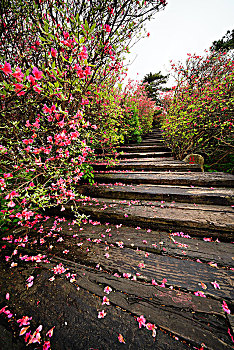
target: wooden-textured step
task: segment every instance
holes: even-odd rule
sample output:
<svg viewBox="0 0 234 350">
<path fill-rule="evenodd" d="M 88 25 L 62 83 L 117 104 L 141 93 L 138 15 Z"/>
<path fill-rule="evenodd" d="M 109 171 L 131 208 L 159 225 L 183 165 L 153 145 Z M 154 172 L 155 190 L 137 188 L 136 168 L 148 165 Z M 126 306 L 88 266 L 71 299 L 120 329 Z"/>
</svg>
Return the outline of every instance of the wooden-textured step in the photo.
<svg viewBox="0 0 234 350">
<path fill-rule="evenodd" d="M 97 196 L 98 197 L 122 199 L 157 200 L 168 201 L 172 201 L 203 204 L 210 204 L 230 206 L 234 203 L 234 189 L 218 188 L 211 188 L 193 187 L 183 186 L 159 185 L 144 185 L 106 184 L 104 185 L 84 185 L 77 188 L 78 192 L 84 195 L 93 197 Z"/>
<path fill-rule="evenodd" d="M 168 255 L 177 258 L 188 259 L 197 261 L 199 259 L 200 263 L 205 263 L 213 265 L 218 264 L 219 267 L 234 268 L 234 257 L 233 244 L 219 241 L 220 240 L 213 241 L 211 237 L 205 237 L 204 239 L 194 238 L 182 232 L 172 232 L 156 231 L 148 229 L 143 229 L 139 227 L 131 227 L 120 224 L 121 225 L 115 225 L 107 223 L 101 224 L 100 222 L 90 220 L 90 222 L 84 221 L 84 223 L 79 226 L 71 225 L 71 221 L 68 220 L 61 223 L 59 227 L 61 228 L 63 235 L 70 237 L 73 236 L 82 239 L 91 239 L 93 242 L 113 244 L 116 246 L 125 247 L 136 250 L 139 249 L 146 252 L 155 254 Z M 51 219 L 51 228 L 53 225 L 53 220 Z"/>
<path fill-rule="evenodd" d="M 145 152 L 155 152 L 159 151 L 163 149 L 164 151 L 165 149 L 169 150 L 168 148 L 164 146 L 152 145 L 146 145 L 140 144 L 136 146 L 130 145 L 132 146 L 122 146 L 118 148 L 117 149 L 118 152 L 134 153 Z"/>
<path fill-rule="evenodd" d="M 114 165 L 109 165 L 109 164 L 105 162 L 97 163 L 99 162 L 91 163 L 91 164 L 94 170 L 108 170 L 108 166 L 110 166 L 112 171 L 113 170 L 137 170 L 160 171 L 180 171 L 178 172 L 185 171 L 190 171 L 194 172 L 195 171 L 200 172 L 201 170 L 200 166 L 195 164 L 189 164 L 182 162 L 172 160 L 174 161 L 169 162 L 165 161 L 160 162 L 158 161 L 150 161 L 146 162 L 142 161 L 137 161 L 129 163 L 127 162 L 120 162 Z"/>
<path fill-rule="evenodd" d="M 10 308 L 13 301 L 14 311 L 19 315 L 23 312 L 28 315 L 34 315 L 32 323 L 40 322 L 48 329 L 51 325 L 51 318 L 53 314 L 54 335 L 51 340 L 52 348 L 73 348 L 74 344 L 79 344 L 79 349 L 83 350 L 97 347 L 101 349 L 120 349 L 121 345 L 118 341 L 118 335 L 122 334 L 125 340 L 125 347 L 131 349 L 155 349 L 155 340 L 151 332 L 144 328 L 140 329 L 135 316 L 145 315 L 146 320 L 157 326 L 156 337 L 157 349 L 184 349 L 189 348 L 189 344 L 196 347 L 205 342 L 207 350 L 221 350 L 232 349 L 232 343 L 227 331 L 227 325 L 221 302 L 206 298 L 201 298 L 179 291 L 172 290 L 112 276 L 107 273 L 92 270 L 56 255 L 49 264 L 43 264 L 37 271 L 34 286 L 25 293 L 21 293 L 25 288 L 25 277 L 16 269 L 14 274 L 9 277 L 7 268 L 1 265 L 1 278 L 5 281 L 1 293 L 3 297 L 10 288 L 11 292 Z M 62 264 L 70 273 L 75 274 L 75 281 L 71 284 L 63 274 L 53 282 L 48 281 L 51 275 L 51 270 L 57 264 Z M 97 316 L 99 310 L 106 310 L 106 317 L 100 320 Z M 24 276 L 30 276 L 33 268 L 25 267 Z M 102 305 L 102 300 L 105 295 L 109 298 L 109 305 Z M 103 290 L 107 285 L 112 291 L 107 295 Z M 35 305 L 37 305 L 37 311 L 35 321 Z M 186 347 L 183 346 L 179 339 L 183 340 Z M 170 334 L 180 338 L 175 339 Z"/>
<path fill-rule="evenodd" d="M 118 159 L 129 158 L 133 159 L 136 158 L 152 158 L 165 157 L 169 157 L 171 156 L 171 152 L 165 151 L 162 147 L 161 151 L 155 152 L 149 152 L 127 153 L 126 152 L 122 154 L 121 153 L 118 155 Z M 173 160 L 172 156 L 171 159 L 172 160 Z"/>
<path fill-rule="evenodd" d="M 117 173 L 99 174 L 95 174 L 95 180 L 99 182 L 118 182 L 130 184 L 136 184 L 175 185 L 205 186 L 208 187 L 227 187 L 234 188 L 234 175 L 217 172 L 211 173 L 190 173 L 168 172 L 162 173 L 150 172 L 132 172 L 130 173 Z"/>
<path fill-rule="evenodd" d="M 170 230 L 175 231 L 179 231 L 184 230 L 184 232 L 191 233 L 195 236 L 206 237 L 207 235 L 224 240 L 233 240 L 234 236 L 234 210 L 230 207 L 223 207 L 211 205 L 201 205 L 165 203 L 156 205 L 152 202 L 148 203 L 140 203 L 140 201 L 115 200 L 96 198 L 92 200 L 80 202 L 79 211 L 99 220 L 106 221 L 112 220 L 112 222 L 125 224 L 131 226 L 140 226 L 145 228 Z M 67 206 L 67 213 L 62 213 L 69 215 L 69 206 Z"/>
</svg>

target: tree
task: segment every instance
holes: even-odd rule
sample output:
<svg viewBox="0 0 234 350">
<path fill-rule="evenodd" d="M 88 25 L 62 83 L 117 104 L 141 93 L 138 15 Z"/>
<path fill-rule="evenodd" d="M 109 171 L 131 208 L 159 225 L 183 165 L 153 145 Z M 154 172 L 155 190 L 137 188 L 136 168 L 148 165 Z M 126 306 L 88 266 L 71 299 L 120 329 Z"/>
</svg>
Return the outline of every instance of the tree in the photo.
<svg viewBox="0 0 234 350">
<path fill-rule="evenodd" d="M 170 75 L 162 75 L 160 70 L 158 73 L 154 73 L 154 74 L 150 72 L 150 73 L 145 75 L 143 79 L 143 83 L 146 83 L 146 88 L 145 88 L 148 94 L 148 97 L 157 102 L 158 105 L 160 105 L 160 101 L 158 93 L 160 92 L 158 91 L 164 91 L 168 90 L 167 88 L 163 88 L 162 85 L 167 83 L 169 76 Z"/>
<path fill-rule="evenodd" d="M 210 50 L 213 51 L 226 51 L 233 50 L 234 48 L 234 28 L 232 31 L 228 30 L 226 34 L 220 39 L 216 41 L 213 42 Z"/>
</svg>

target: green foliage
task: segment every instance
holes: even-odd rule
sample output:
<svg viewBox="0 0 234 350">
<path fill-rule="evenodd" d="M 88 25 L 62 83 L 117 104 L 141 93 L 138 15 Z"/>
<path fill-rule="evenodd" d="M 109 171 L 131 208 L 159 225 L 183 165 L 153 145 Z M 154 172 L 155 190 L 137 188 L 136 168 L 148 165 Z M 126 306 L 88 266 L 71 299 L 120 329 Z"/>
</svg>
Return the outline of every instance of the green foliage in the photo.
<svg viewBox="0 0 234 350">
<path fill-rule="evenodd" d="M 181 64 L 177 66 L 174 65 L 174 70 L 178 75 L 178 84 L 174 94 L 167 105 L 166 114 L 163 124 L 164 137 L 166 141 L 171 148 L 176 158 L 183 159 L 188 153 L 201 153 L 205 158 L 205 162 L 218 163 L 227 158 L 233 151 L 234 146 L 232 137 L 234 102 L 234 79 L 233 60 L 224 54 L 211 54 L 206 57 L 194 56 L 190 56 L 184 68 Z"/>
<path fill-rule="evenodd" d="M 154 112 L 155 112 L 155 102 L 148 98 L 147 93 L 144 86 L 137 83 L 135 84 L 130 80 L 129 83 L 125 88 L 122 98 L 122 106 L 124 109 L 124 117 L 121 129 L 124 136 L 126 142 L 141 142 L 141 136 L 147 134 L 152 128 Z"/>
<path fill-rule="evenodd" d="M 156 101 L 157 104 L 160 105 L 161 101 L 159 97 L 159 91 L 166 91 L 170 89 L 168 88 L 163 88 L 162 84 L 163 85 L 167 83 L 169 76 L 170 75 L 162 75 L 161 72 L 160 70 L 158 73 L 154 73 L 154 74 L 150 72 L 149 74 L 145 75 L 143 79 L 143 83 L 146 83 L 146 87 L 145 88 L 147 92 L 149 98 L 150 98 L 155 101 Z"/>
<path fill-rule="evenodd" d="M 234 50 L 234 28 L 232 31 L 228 30 L 226 34 L 220 39 L 216 41 L 213 42 L 210 50 L 213 51 L 225 51 Z"/>
</svg>

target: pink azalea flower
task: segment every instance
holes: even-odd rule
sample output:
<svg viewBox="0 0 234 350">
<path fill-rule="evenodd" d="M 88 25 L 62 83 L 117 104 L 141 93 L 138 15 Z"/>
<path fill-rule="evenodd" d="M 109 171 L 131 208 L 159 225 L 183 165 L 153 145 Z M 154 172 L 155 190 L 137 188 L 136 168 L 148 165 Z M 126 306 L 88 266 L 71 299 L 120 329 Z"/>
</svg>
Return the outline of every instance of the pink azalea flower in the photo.
<svg viewBox="0 0 234 350">
<path fill-rule="evenodd" d="M 87 66 L 84 71 L 84 73 L 86 76 L 91 75 L 91 67 Z"/>
<path fill-rule="evenodd" d="M 15 87 L 15 91 L 18 95 L 19 91 L 20 93 L 21 91 L 25 86 L 24 85 L 19 83 L 15 83 L 14 85 Z"/>
<path fill-rule="evenodd" d="M 37 341 L 40 345 L 41 341 L 41 337 L 40 332 L 42 329 L 42 325 L 40 325 L 33 334 L 30 338 L 30 339 L 27 345 L 34 343 L 37 343 Z"/>
<path fill-rule="evenodd" d="M 27 288 L 33 287 L 32 286 L 34 282 L 33 283 L 34 277 L 35 276 L 29 276 L 27 280 L 28 283 L 26 285 Z"/>
<path fill-rule="evenodd" d="M 211 242 L 212 240 L 212 238 L 208 238 L 204 237 L 203 239 L 204 241 L 208 241 Z"/>
<path fill-rule="evenodd" d="M 129 278 L 131 277 L 131 274 L 129 273 L 123 273 L 123 277 L 128 279 Z"/>
<path fill-rule="evenodd" d="M 122 335 L 120 334 L 119 333 L 118 338 L 119 342 L 121 343 L 125 343 L 125 341 Z"/>
<path fill-rule="evenodd" d="M 57 274 L 61 274 L 65 272 L 66 270 L 62 264 L 61 262 L 60 264 L 59 264 L 53 268 L 54 273 Z"/>
<path fill-rule="evenodd" d="M 9 63 L 5 62 L 4 66 L 0 68 L 6 75 L 11 74 L 12 74 L 11 65 Z"/>
<path fill-rule="evenodd" d="M 98 318 L 104 318 L 106 316 L 106 312 L 103 310 L 98 313 Z"/>
<path fill-rule="evenodd" d="M 56 50 L 53 48 L 51 48 L 51 56 L 56 57 L 57 55 L 57 50 Z"/>
<path fill-rule="evenodd" d="M 39 95 L 41 92 L 41 86 L 37 84 L 38 85 L 34 85 L 33 87 L 34 91 L 38 93 Z"/>
<path fill-rule="evenodd" d="M 220 288 L 219 284 L 215 281 L 210 283 L 214 286 L 215 289 L 220 289 Z"/>
<path fill-rule="evenodd" d="M 229 314 L 230 314 L 230 309 L 229 309 L 227 304 L 224 300 L 222 306 L 224 311 Z"/>
<path fill-rule="evenodd" d="M 145 268 L 145 264 L 144 263 L 140 263 L 139 262 L 138 267 L 143 268 Z"/>
<path fill-rule="evenodd" d="M 53 335 L 53 331 L 55 327 L 55 326 L 51 328 L 46 334 L 46 336 L 52 337 Z"/>
<path fill-rule="evenodd" d="M 22 327 L 23 325 L 26 326 L 27 326 L 31 323 L 29 322 L 32 318 L 33 317 L 23 316 L 22 318 L 17 320 L 17 323 L 19 323 L 19 327 Z"/>
<path fill-rule="evenodd" d="M 107 295 L 108 294 L 112 291 L 112 288 L 108 286 L 107 285 L 104 289 L 104 291 Z"/>
<path fill-rule="evenodd" d="M 37 80 L 41 80 L 42 79 L 43 73 L 42 71 L 39 71 L 37 67 L 34 67 L 32 72 L 33 72 L 34 75 Z"/>
<path fill-rule="evenodd" d="M 168 280 L 164 278 L 161 285 L 158 286 L 165 288 L 165 284 L 167 281 Z"/>
<path fill-rule="evenodd" d="M 6 293 L 6 300 L 9 300 L 10 298 L 10 297 L 9 293 Z"/>
<path fill-rule="evenodd" d="M 13 202 L 12 200 L 6 205 L 9 207 L 14 207 L 15 206 L 15 202 Z"/>
<path fill-rule="evenodd" d="M 43 345 L 43 350 L 49 350 L 50 348 L 50 341 L 45 341 Z"/>
<path fill-rule="evenodd" d="M 21 336 L 26 333 L 27 329 L 31 326 L 26 326 L 28 327 L 23 327 L 20 331 L 19 336 Z"/>
<path fill-rule="evenodd" d="M 146 320 L 142 314 L 140 317 L 137 317 L 137 320 L 139 324 L 139 328 L 141 328 L 143 325 L 145 327 L 146 326 L 145 321 L 146 323 Z"/>
<path fill-rule="evenodd" d="M 82 50 L 79 55 L 82 61 L 83 60 L 88 59 L 87 48 L 84 46 L 83 45 Z"/>
<path fill-rule="evenodd" d="M 12 75 L 16 78 L 17 82 L 21 82 L 23 80 L 24 74 L 22 73 L 20 68 L 18 66 L 15 71 Z"/>
<path fill-rule="evenodd" d="M 105 24 L 104 27 L 106 31 L 106 32 L 110 33 L 111 31 L 111 27 L 107 24 Z"/>
<path fill-rule="evenodd" d="M 155 337 L 156 337 L 156 326 L 155 325 L 151 323 L 147 323 L 146 326 L 146 327 L 148 330 L 152 330 L 152 336 Z"/>
<path fill-rule="evenodd" d="M 109 298 L 108 298 L 105 296 L 104 295 L 102 305 L 107 304 L 105 305 L 110 305 Z"/>
<path fill-rule="evenodd" d="M 207 297 L 206 296 L 202 291 L 198 291 L 193 293 L 197 296 L 203 297 Z"/>
</svg>

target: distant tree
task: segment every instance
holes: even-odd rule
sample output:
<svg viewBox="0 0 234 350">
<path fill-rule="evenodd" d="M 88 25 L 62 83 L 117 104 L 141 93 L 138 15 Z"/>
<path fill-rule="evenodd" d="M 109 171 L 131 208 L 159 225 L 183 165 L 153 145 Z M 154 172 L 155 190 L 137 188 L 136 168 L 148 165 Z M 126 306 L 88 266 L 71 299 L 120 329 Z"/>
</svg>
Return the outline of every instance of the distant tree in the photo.
<svg viewBox="0 0 234 350">
<path fill-rule="evenodd" d="M 228 30 L 226 34 L 221 38 L 223 39 L 218 40 L 213 42 L 211 47 L 211 51 L 226 51 L 233 50 L 234 48 L 234 28 L 232 31 Z"/>
<path fill-rule="evenodd" d="M 158 73 L 150 73 L 145 75 L 143 79 L 143 83 L 147 83 L 146 88 L 147 93 L 149 98 L 150 98 L 160 104 L 159 93 L 159 91 L 166 91 L 169 89 L 161 86 L 167 83 L 169 76 L 170 75 L 162 75 L 160 70 Z"/>
</svg>

